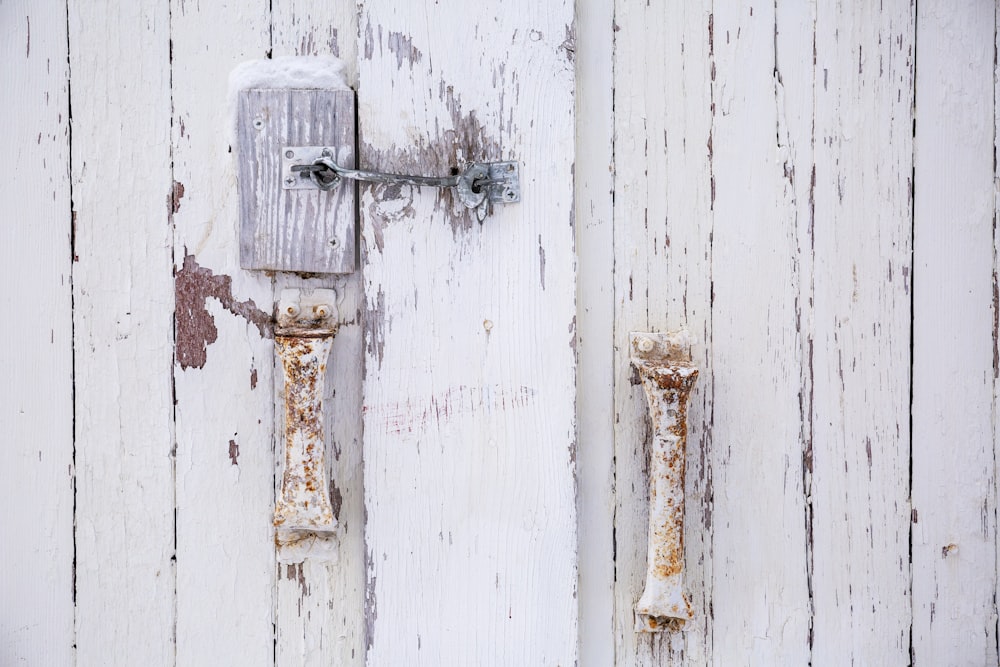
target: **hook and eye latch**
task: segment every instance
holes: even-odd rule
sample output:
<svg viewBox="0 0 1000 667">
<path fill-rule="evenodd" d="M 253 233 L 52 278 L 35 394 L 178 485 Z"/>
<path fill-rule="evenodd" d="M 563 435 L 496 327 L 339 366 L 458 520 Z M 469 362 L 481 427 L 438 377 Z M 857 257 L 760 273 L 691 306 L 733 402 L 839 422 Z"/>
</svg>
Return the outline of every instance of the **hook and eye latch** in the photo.
<svg viewBox="0 0 1000 667">
<path fill-rule="evenodd" d="M 485 219 L 490 205 L 514 203 L 520 201 L 519 170 L 517 162 L 510 161 L 485 163 L 481 162 L 470 163 L 457 174 L 446 176 L 407 175 L 349 168 L 340 165 L 334 160 L 332 148 L 327 147 L 287 147 L 282 149 L 284 173 L 282 179 L 284 189 L 315 189 L 323 191 L 334 190 L 345 180 L 384 184 L 395 184 L 419 187 L 454 188 L 462 204 L 468 208 L 475 209 L 480 223 Z"/>
</svg>

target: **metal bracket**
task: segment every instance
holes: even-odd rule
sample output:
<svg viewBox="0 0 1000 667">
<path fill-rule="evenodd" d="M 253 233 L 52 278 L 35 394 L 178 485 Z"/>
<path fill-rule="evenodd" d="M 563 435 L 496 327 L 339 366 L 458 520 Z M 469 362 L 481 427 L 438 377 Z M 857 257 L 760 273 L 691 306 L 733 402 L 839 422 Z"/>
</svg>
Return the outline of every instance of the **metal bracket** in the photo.
<svg viewBox="0 0 1000 667">
<path fill-rule="evenodd" d="M 470 163 L 458 174 L 450 176 L 427 176 L 394 174 L 341 167 L 335 160 L 333 148 L 322 146 L 291 146 L 282 148 L 282 185 L 283 189 L 308 190 L 333 190 L 344 179 L 377 183 L 404 184 L 418 187 L 425 186 L 444 188 L 451 187 L 456 189 L 459 200 L 466 208 L 477 209 L 481 222 L 485 215 L 488 204 L 506 204 L 520 201 L 519 167 L 517 162 L 510 161 L 486 163 L 482 162 Z"/>
</svg>

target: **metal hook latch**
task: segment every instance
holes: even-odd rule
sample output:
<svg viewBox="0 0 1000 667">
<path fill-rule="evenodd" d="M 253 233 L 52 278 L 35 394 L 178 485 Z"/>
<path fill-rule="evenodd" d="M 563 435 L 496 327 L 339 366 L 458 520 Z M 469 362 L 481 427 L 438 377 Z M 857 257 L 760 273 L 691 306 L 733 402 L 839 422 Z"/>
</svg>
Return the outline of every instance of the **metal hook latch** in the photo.
<svg viewBox="0 0 1000 667">
<path fill-rule="evenodd" d="M 480 223 L 484 220 L 490 204 L 514 203 L 520 201 L 519 170 L 517 162 L 470 163 L 459 174 L 442 177 L 395 174 L 346 168 L 339 165 L 334 159 L 332 149 L 328 147 L 283 147 L 283 168 L 282 181 L 284 189 L 308 189 L 331 190 L 337 187 L 343 179 L 377 183 L 398 184 L 456 189 L 459 199 L 465 207 L 476 210 Z"/>
</svg>

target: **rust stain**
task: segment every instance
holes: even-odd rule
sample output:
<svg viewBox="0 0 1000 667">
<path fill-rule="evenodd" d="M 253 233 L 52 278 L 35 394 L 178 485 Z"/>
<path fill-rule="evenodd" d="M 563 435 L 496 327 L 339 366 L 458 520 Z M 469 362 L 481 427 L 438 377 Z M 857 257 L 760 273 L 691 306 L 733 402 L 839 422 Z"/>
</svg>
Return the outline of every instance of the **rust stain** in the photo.
<svg viewBox="0 0 1000 667">
<path fill-rule="evenodd" d="M 258 380 L 258 376 L 257 369 L 253 368 L 250 375 L 250 386 L 251 390 L 255 389 L 257 385 Z"/>
<path fill-rule="evenodd" d="M 229 448 L 228 452 L 230 460 L 232 465 L 238 465 L 239 447 L 235 441 L 231 439 L 229 442 Z"/>
<path fill-rule="evenodd" d="M 333 333 L 327 332 L 313 337 L 301 335 L 276 335 L 275 342 L 284 372 L 285 402 L 285 462 L 280 495 L 275 507 L 274 525 L 291 529 L 328 530 L 335 522 L 333 509 L 328 496 L 325 461 L 325 443 L 321 394 L 327 366 L 326 361 L 333 339 Z"/>
<path fill-rule="evenodd" d="M 237 301 L 232 294 L 232 277 L 225 275 L 214 275 L 210 269 L 198 265 L 193 255 L 187 254 L 184 259 L 182 267 L 175 271 L 176 333 L 176 358 L 182 369 L 203 368 L 207 360 L 207 347 L 218 339 L 218 331 L 213 317 L 206 308 L 208 298 L 215 298 L 228 311 L 242 318 L 256 327 L 262 337 L 273 337 L 271 316 L 257 307 L 253 300 Z"/>
</svg>

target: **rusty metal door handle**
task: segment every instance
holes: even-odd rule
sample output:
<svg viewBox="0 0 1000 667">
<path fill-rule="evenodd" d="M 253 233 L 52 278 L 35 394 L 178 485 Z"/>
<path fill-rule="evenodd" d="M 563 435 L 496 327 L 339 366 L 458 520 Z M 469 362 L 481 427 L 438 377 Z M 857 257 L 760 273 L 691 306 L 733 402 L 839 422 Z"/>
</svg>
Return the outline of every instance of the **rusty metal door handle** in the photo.
<svg viewBox="0 0 1000 667">
<path fill-rule="evenodd" d="M 684 487 L 687 429 L 687 405 L 690 392 L 698 376 L 698 370 L 691 362 L 690 342 L 686 330 L 668 334 L 630 333 L 630 359 L 639 372 L 647 401 L 653 428 L 649 467 L 649 524 L 647 558 L 647 575 L 644 590 L 635 607 L 636 632 L 660 632 L 666 627 L 678 627 L 693 617 L 690 604 L 683 590 L 683 567 Z"/>
<path fill-rule="evenodd" d="M 285 559 L 296 560 L 296 556 L 318 555 L 317 548 L 337 526 L 329 493 L 322 400 L 328 359 L 338 327 L 335 292 L 331 289 L 315 289 L 308 295 L 297 289 L 283 290 L 278 305 L 275 332 L 276 350 L 282 364 L 284 384 L 284 463 L 280 489 L 276 500 L 273 520 L 279 552 Z"/>
</svg>

